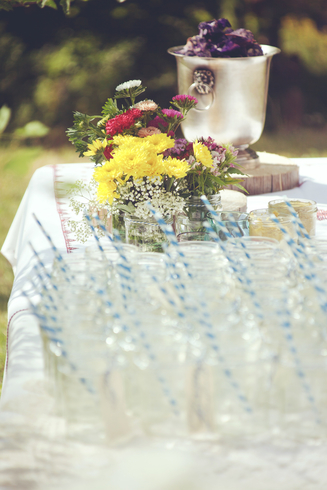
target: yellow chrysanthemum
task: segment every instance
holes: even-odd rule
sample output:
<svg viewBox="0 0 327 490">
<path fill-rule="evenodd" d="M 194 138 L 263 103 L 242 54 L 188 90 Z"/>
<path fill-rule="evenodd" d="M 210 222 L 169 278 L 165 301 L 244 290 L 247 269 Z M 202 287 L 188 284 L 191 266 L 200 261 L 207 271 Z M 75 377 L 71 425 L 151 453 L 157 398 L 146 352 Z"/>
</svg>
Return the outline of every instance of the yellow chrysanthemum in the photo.
<svg viewBox="0 0 327 490">
<path fill-rule="evenodd" d="M 213 160 L 210 151 L 206 146 L 201 143 L 197 141 L 196 140 L 193 144 L 193 148 L 194 154 L 196 161 L 200 162 L 203 165 L 207 167 L 212 167 L 213 165 Z"/>
<path fill-rule="evenodd" d="M 117 188 L 117 182 L 122 184 L 125 182 L 123 181 L 124 173 L 122 169 L 121 169 L 111 160 L 103 165 L 102 167 L 99 167 L 94 170 L 93 177 L 99 184 L 98 189 L 98 198 L 101 203 L 107 200 L 111 205 L 114 198 L 120 196 L 115 192 Z"/>
<path fill-rule="evenodd" d="M 187 162 L 172 158 L 164 159 L 162 152 L 174 146 L 174 140 L 164 134 L 156 134 L 144 138 L 140 138 L 128 135 L 115 135 L 111 143 L 115 146 L 111 159 L 102 166 L 95 169 L 93 176 L 95 180 L 99 183 L 98 190 L 98 198 L 100 202 L 108 201 L 111 205 L 115 197 L 118 198 L 117 189 L 118 184 L 123 185 L 131 177 L 135 181 L 144 177 L 155 177 L 163 175 L 167 175 L 171 177 L 181 178 L 185 176 L 189 167 Z"/>
<path fill-rule="evenodd" d="M 146 142 L 150 143 L 158 154 L 163 152 L 166 150 L 174 147 L 174 141 L 171 137 L 164 133 L 159 133 L 161 134 L 154 134 L 143 138 L 143 141 Z"/>
<path fill-rule="evenodd" d="M 147 143 L 147 144 L 128 147 L 123 146 L 117 149 L 113 158 L 111 161 L 120 169 L 122 170 L 127 177 L 133 176 L 135 178 L 141 178 L 147 176 L 159 175 L 161 172 L 161 165 L 162 155 L 158 155 L 152 146 Z"/>
<path fill-rule="evenodd" d="M 180 160 L 175 158 L 169 157 L 163 161 L 163 165 L 164 167 L 163 173 L 164 173 L 170 177 L 181 178 L 185 177 L 189 168 L 189 167 L 188 163 L 184 160 Z"/>
<path fill-rule="evenodd" d="M 111 205 L 112 203 L 114 198 L 118 198 L 121 196 L 115 192 L 117 187 L 115 183 L 114 182 L 110 185 L 106 184 L 108 183 L 100 182 L 98 186 L 97 195 L 99 202 L 104 203 L 102 202 L 108 201 Z"/>
<path fill-rule="evenodd" d="M 120 169 L 112 160 L 110 161 L 105 163 L 102 167 L 98 167 L 94 170 L 93 177 L 97 182 L 106 182 L 112 180 L 117 180 L 118 182 L 122 182 L 122 178 L 124 173 L 122 169 Z"/>
<path fill-rule="evenodd" d="M 106 139 L 102 140 L 98 139 L 88 144 L 88 146 L 89 150 L 84 153 L 84 156 L 92 156 L 96 155 L 101 152 L 102 153 L 107 146 L 107 141 Z"/>
<path fill-rule="evenodd" d="M 141 138 L 136 137 L 131 135 L 124 135 L 118 134 L 113 137 L 112 142 L 115 146 L 120 146 L 118 147 L 127 146 L 134 146 L 142 142 Z"/>
</svg>

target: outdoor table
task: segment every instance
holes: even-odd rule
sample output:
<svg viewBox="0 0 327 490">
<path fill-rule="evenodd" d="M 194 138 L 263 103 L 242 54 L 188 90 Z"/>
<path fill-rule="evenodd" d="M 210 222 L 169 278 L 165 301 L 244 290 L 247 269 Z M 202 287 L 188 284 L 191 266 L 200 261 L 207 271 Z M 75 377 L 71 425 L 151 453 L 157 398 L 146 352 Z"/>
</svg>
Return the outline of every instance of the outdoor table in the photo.
<svg viewBox="0 0 327 490">
<path fill-rule="evenodd" d="M 44 379 L 43 368 L 42 345 L 37 319 L 33 315 L 28 302 L 21 292 L 25 287 L 37 261 L 29 244 L 30 241 L 50 271 L 54 255 L 49 243 L 38 226 L 33 216 L 35 214 L 49 234 L 61 255 L 82 253 L 85 247 L 94 244 L 94 239 L 90 237 L 85 244 L 78 243 L 70 232 L 67 221 L 73 214 L 66 199 L 58 192 L 64 184 L 73 183 L 78 179 L 89 180 L 94 166 L 90 163 L 76 163 L 45 166 L 38 169 L 32 177 L 15 217 L 1 251 L 13 267 L 15 278 L 8 306 L 7 353 L 0 407 L 0 419 L 8 424 L 20 420 L 36 422 L 37 417 L 43 417 L 51 403 L 43 383 Z M 268 201 L 279 197 L 300 198 L 315 200 L 318 206 L 317 237 L 327 239 L 327 158 L 303 158 L 291 160 L 300 166 L 300 187 L 282 192 L 247 197 L 248 211 L 268 206 Z M 323 475 L 319 466 L 315 471 L 309 472 L 311 480 L 309 486 L 303 486 L 299 474 L 291 480 L 290 486 L 278 486 L 283 490 L 315 489 L 326 488 L 327 480 L 327 470 Z M 284 470 L 282 466 L 275 466 L 271 461 L 271 468 L 266 465 L 267 472 L 275 472 L 275 483 L 279 481 Z M 251 490 L 264 488 L 254 482 Z M 28 294 L 32 297 L 35 292 L 30 288 Z M 17 487 L 2 487 L 0 475 L 0 488 L 19 488 Z M 263 490 L 278 487 L 268 486 Z M 226 489 L 235 487 L 222 485 Z"/>
</svg>

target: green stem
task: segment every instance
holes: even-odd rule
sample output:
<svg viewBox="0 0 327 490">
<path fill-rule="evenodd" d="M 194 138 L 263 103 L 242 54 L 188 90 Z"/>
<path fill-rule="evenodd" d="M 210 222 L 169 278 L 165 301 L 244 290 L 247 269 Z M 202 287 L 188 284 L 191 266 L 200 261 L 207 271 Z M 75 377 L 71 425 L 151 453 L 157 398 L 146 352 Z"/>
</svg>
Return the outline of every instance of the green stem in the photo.
<svg viewBox="0 0 327 490">
<path fill-rule="evenodd" d="M 174 181 L 174 179 L 172 176 L 169 180 L 168 188 L 167 191 L 169 192 L 171 188 Z"/>
<path fill-rule="evenodd" d="M 135 95 L 134 97 L 133 93 L 131 89 L 129 89 L 129 94 L 131 101 L 132 104 L 131 104 L 133 107 L 135 100 Z"/>
</svg>

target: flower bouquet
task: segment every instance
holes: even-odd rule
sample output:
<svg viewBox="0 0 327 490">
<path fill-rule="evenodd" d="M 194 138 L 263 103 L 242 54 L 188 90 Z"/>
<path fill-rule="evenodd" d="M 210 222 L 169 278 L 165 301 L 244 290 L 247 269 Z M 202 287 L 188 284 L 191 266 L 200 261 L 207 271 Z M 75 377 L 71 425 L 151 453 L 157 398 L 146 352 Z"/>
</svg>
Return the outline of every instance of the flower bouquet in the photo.
<svg viewBox="0 0 327 490">
<path fill-rule="evenodd" d="M 219 190 L 229 184 L 240 186 L 240 176 L 232 174 L 242 174 L 235 163 L 237 153 L 232 146 L 220 146 L 211 138 L 200 138 L 194 142 L 189 142 L 184 139 L 176 139 L 176 130 L 192 108 L 197 104 L 196 98 L 188 95 L 177 95 L 173 97 L 169 108 L 162 109 L 153 101 L 148 99 L 135 103 L 136 98 L 145 91 L 140 80 L 133 80 L 117 85 L 114 97 L 107 100 L 100 116 L 89 116 L 78 112 L 74 112 L 74 126 L 67 130 L 68 137 L 82 156 L 89 156 L 95 164 L 93 178 L 96 183 L 96 201 L 112 218 L 114 228 L 127 216 L 141 222 L 147 223 L 153 221 L 146 205 L 148 201 L 167 221 L 184 212 L 189 199 L 204 194 L 209 197 L 217 194 Z M 120 226 L 122 236 L 126 231 Z M 129 237 L 127 232 L 128 241 L 136 242 Z"/>
</svg>

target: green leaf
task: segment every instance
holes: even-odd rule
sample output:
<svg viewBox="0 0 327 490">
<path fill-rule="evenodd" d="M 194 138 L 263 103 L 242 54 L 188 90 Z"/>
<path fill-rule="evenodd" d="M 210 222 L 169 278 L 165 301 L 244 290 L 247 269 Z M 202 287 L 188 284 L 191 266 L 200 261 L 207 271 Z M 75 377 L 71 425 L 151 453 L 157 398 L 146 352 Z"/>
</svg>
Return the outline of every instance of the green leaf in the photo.
<svg viewBox="0 0 327 490">
<path fill-rule="evenodd" d="M 70 6 L 71 2 L 70 0 L 60 0 L 60 5 L 61 5 L 63 9 L 65 14 L 69 14 L 70 10 Z"/>
<path fill-rule="evenodd" d="M 248 194 L 248 192 L 243 186 L 238 183 L 236 183 L 232 184 L 241 190 Z"/>
<path fill-rule="evenodd" d="M 9 122 L 11 115 L 11 109 L 5 105 L 3 105 L 0 109 L 0 134 L 2 134 L 6 128 Z"/>
<path fill-rule="evenodd" d="M 32 138 L 43 137 L 47 135 L 50 129 L 41 122 L 39 121 L 32 121 L 28 123 L 24 126 L 24 127 L 16 129 L 14 133 L 15 136 L 21 139 Z"/>
<path fill-rule="evenodd" d="M 77 111 L 73 113 L 74 124 L 72 128 L 68 128 L 66 132 L 68 138 L 71 143 L 76 146 L 76 151 L 80 152 L 79 156 L 83 156 L 83 154 L 87 149 L 87 144 L 91 142 L 97 138 L 104 138 L 105 136 L 101 129 L 96 126 L 92 123 L 93 120 L 101 116 L 89 116 L 84 114 Z"/>
<path fill-rule="evenodd" d="M 82 140 L 75 140 L 74 145 L 76 149 L 76 152 L 79 152 L 79 157 L 81 157 L 83 156 L 85 151 L 87 151 L 88 147 L 88 144 Z"/>
<path fill-rule="evenodd" d="M 0 9 L 8 11 L 13 10 L 13 7 L 18 5 L 13 2 L 12 2 L 4 0 L 0 0 Z"/>
<path fill-rule="evenodd" d="M 127 204 L 123 204 L 117 203 L 116 207 L 122 211 L 128 214 L 133 215 L 135 213 L 135 209 L 134 205 L 130 202 L 126 205 Z"/>
<path fill-rule="evenodd" d="M 134 98 L 134 99 L 142 93 L 145 92 L 146 88 L 141 85 L 138 87 L 134 87 L 131 89 L 122 90 L 115 93 L 114 98 L 117 99 L 126 98 L 131 98 L 131 94 Z"/>
<path fill-rule="evenodd" d="M 108 99 L 104 105 L 101 112 L 103 116 L 109 116 L 109 118 L 111 118 L 118 114 L 120 112 L 117 106 L 117 102 L 111 98 L 108 98 Z"/>
<path fill-rule="evenodd" d="M 42 0 L 41 5 L 42 8 L 46 6 L 50 7 L 57 10 L 57 6 L 54 0 Z"/>
<path fill-rule="evenodd" d="M 243 171 L 242 171 L 238 168 L 230 167 L 226 173 L 229 174 L 234 174 L 245 175 Z"/>
</svg>

